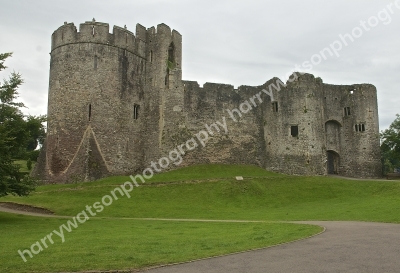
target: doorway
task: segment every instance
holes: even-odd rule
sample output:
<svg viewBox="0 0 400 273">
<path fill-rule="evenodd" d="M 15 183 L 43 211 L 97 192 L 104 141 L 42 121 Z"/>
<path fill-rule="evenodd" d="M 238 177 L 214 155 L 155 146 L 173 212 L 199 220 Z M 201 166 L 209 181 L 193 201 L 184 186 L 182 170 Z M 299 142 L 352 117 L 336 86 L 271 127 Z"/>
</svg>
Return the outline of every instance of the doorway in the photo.
<svg viewBox="0 0 400 273">
<path fill-rule="evenodd" d="M 339 154 L 333 151 L 329 150 L 328 152 L 327 150 L 327 170 L 328 174 L 333 174 L 338 175 L 339 173 L 339 165 L 340 159 Z"/>
</svg>

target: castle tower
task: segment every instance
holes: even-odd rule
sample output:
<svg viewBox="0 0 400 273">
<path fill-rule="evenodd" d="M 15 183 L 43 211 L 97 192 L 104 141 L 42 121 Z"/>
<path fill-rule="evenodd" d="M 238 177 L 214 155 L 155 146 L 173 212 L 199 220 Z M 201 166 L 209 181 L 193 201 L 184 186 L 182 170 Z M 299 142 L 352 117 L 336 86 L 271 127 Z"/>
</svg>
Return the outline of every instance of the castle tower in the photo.
<svg viewBox="0 0 400 273">
<path fill-rule="evenodd" d="M 114 26 L 113 32 L 109 34 L 109 24 L 97 22 L 93 19 L 80 25 L 79 30 L 71 23 L 66 23 L 55 31 L 52 36 L 48 106 L 48 132 L 45 144 L 34 174 L 50 182 L 65 182 L 75 180 L 92 180 L 109 175 L 130 174 L 143 168 L 147 159 L 159 155 L 159 147 L 154 148 L 152 136 L 158 141 L 162 122 L 158 117 L 163 116 L 164 109 L 159 106 L 160 96 L 166 88 L 165 80 L 171 86 L 180 80 L 181 46 L 181 37 L 175 30 L 171 35 L 171 30 L 163 24 L 159 25 L 156 33 L 153 28 L 149 30 L 138 24 L 136 28 L 136 35 L 126 28 Z M 178 77 L 166 78 L 168 65 L 166 60 L 170 53 L 170 74 L 177 73 Z"/>
<path fill-rule="evenodd" d="M 353 177 L 380 177 L 382 173 L 381 157 L 380 150 L 379 125 L 377 98 L 377 92 L 375 87 L 370 84 L 357 84 L 355 85 L 344 85 L 340 86 L 328 85 L 324 85 L 321 100 L 323 101 L 324 113 L 324 121 L 326 137 L 326 150 L 327 174 L 336 174 Z"/>
<path fill-rule="evenodd" d="M 351 177 L 381 177 L 381 172 L 377 94 L 376 88 L 371 84 L 339 85 L 324 84 L 320 78 L 315 78 L 312 74 L 295 73 L 279 92 L 275 92 L 276 102 L 272 102 L 272 107 L 266 107 L 265 114 L 264 132 L 266 139 L 267 169 L 293 174 L 310 175 L 326 175 L 333 174 Z M 277 87 L 279 78 L 266 83 L 267 87 L 274 83 Z"/>
</svg>

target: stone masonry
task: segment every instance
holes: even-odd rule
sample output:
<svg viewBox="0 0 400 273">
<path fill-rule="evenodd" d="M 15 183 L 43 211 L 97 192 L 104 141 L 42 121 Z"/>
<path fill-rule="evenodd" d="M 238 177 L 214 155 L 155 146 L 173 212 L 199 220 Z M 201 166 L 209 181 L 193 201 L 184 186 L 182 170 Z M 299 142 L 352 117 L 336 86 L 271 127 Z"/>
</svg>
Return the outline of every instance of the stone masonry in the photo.
<svg viewBox="0 0 400 273">
<path fill-rule="evenodd" d="M 92 20 L 79 25 L 79 32 L 73 23 L 65 23 L 52 34 L 48 111 L 48 130 L 47 137 L 33 174 L 48 183 L 62 183 L 92 180 L 107 176 L 133 174 L 143 171 L 161 158 L 170 156 L 181 157 L 182 161 L 153 169 L 167 169 L 205 163 L 250 164 L 281 173 L 303 175 L 317 175 L 338 174 L 343 176 L 368 178 L 381 176 L 377 95 L 376 88 L 371 84 L 337 85 L 324 84 L 321 79 L 305 73 L 294 73 L 286 83 L 274 78 L 259 86 L 241 86 L 236 90 L 232 85 L 207 83 L 201 88 L 197 82 L 182 80 L 182 36 L 164 24 L 146 29 L 138 23 L 135 34 L 125 28 L 114 26 L 113 32 L 109 34 L 109 25 Z"/>
</svg>

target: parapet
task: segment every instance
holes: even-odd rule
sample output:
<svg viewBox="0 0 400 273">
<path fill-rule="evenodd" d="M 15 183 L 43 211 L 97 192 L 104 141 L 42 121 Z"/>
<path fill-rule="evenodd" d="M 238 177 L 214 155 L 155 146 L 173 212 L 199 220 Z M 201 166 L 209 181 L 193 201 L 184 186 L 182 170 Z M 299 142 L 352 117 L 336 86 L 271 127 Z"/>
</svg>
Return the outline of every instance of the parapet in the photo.
<svg viewBox="0 0 400 273">
<path fill-rule="evenodd" d="M 175 29 L 171 30 L 171 28 L 167 25 L 164 23 L 160 23 L 162 24 L 158 24 L 156 28 L 155 27 L 151 27 L 147 29 L 147 33 L 151 35 L 157 35 L 169 37 L 170 37 L 171 35 L 173 40 L 178 39 L 182 40 L 182 35 L 177 31 Z"/>
<path fill-rule="evenodd" d="M 94 20 L 80 24 L 79 33 L 73 23 L 65 23 L 55 31 L 52 36 L 52 51 L 57 48 L 65 45 L 77 43 L 91 43 L 102 44 L 117 47 L 131 52 L 145 58 L 146 30 L 144 27 L 138 24 L 136 27 L 136 35 L 130 31 L 125 26 L 124 28 L 116 26 L 113 27 L 113 33 L 109 33 L 109 24 L 105 23 L 97 22 Z"/>
</svg>

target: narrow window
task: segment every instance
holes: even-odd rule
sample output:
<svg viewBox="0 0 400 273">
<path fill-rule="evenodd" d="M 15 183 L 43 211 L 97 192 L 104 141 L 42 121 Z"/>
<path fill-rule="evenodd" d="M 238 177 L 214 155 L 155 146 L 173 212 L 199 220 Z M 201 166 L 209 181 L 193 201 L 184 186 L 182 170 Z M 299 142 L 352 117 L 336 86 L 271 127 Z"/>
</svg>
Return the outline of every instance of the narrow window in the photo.
<svg viewBox="0 0 400 273">
<path fill-rule="evenodd" d="M 291 126 L 291 136 L 294 137 L 298 137 L 298 126 Z"/>
<path fill-rule="evenodd" d="M 172 63 L 176 62 L 175 61 L 175 48 L 173 43 L 171 43 L 168 50 L 168 61 Z"/>
<path fill-rule="evenodd" d="M 278 102 L 274 102 L 272 103 L 273 111 L 274 112 L 278 112 Z"/>
<path fill-rule="evenodd" d="M 152 64 L 153 60 L 153 52 L 151 49 L 150 54 L 150 61 Z"/>
<path fill-rule="evenodd" d="M 125 39 L 126 37 L 126 45 L 128 42 L 128 35 L 127 33 Z"/>
<path fill-rule="evenodd" d="M 98 58 L 95 54 L 94 59 L 94 68 L 96 71 L 97 68 Z"/>
<path fill-rule="evenodd" d="M 355 125 L 355 129 L 357 133 L 359 130 L 358 129 L 358 125 Z"/>
<path fill-rule="evenodd" d="M 140 106 L 138 104 L 134 104 L 133 114 L 133 118 L 136 120 L 138 119 L 139 111 Z"/>
<path fill-rule="evenodd" d="M 169 87 L 169 70 L 168 68 L 166 73 L 165 80 L 165 85 L 168 89 Z"/>
<path fill-rule="evenodd" d="M 95 34 L 95 28 L 96 27 L 92 26 L 92 35 L 94 38 Z"/>
<path fill-rule="evenodd" d="M 351 114 L 351 112 L 350 107 L 345 107 L 344 110 L 345 116 L 350 116 Z"/>
<path fill-rule="evenodd" d="M 90 103 L 89 106 L 89 116 L 88 114 L 89 121 L 91 121 L 92 107 Z"/>
<path fill-rule="evenodd" d="M 362 130 L 360 131 L 364 132 L 365 130 L 365 124 L 363 124 L 361 125 L 362 129 L 361 127 Z"/>
</svg>

